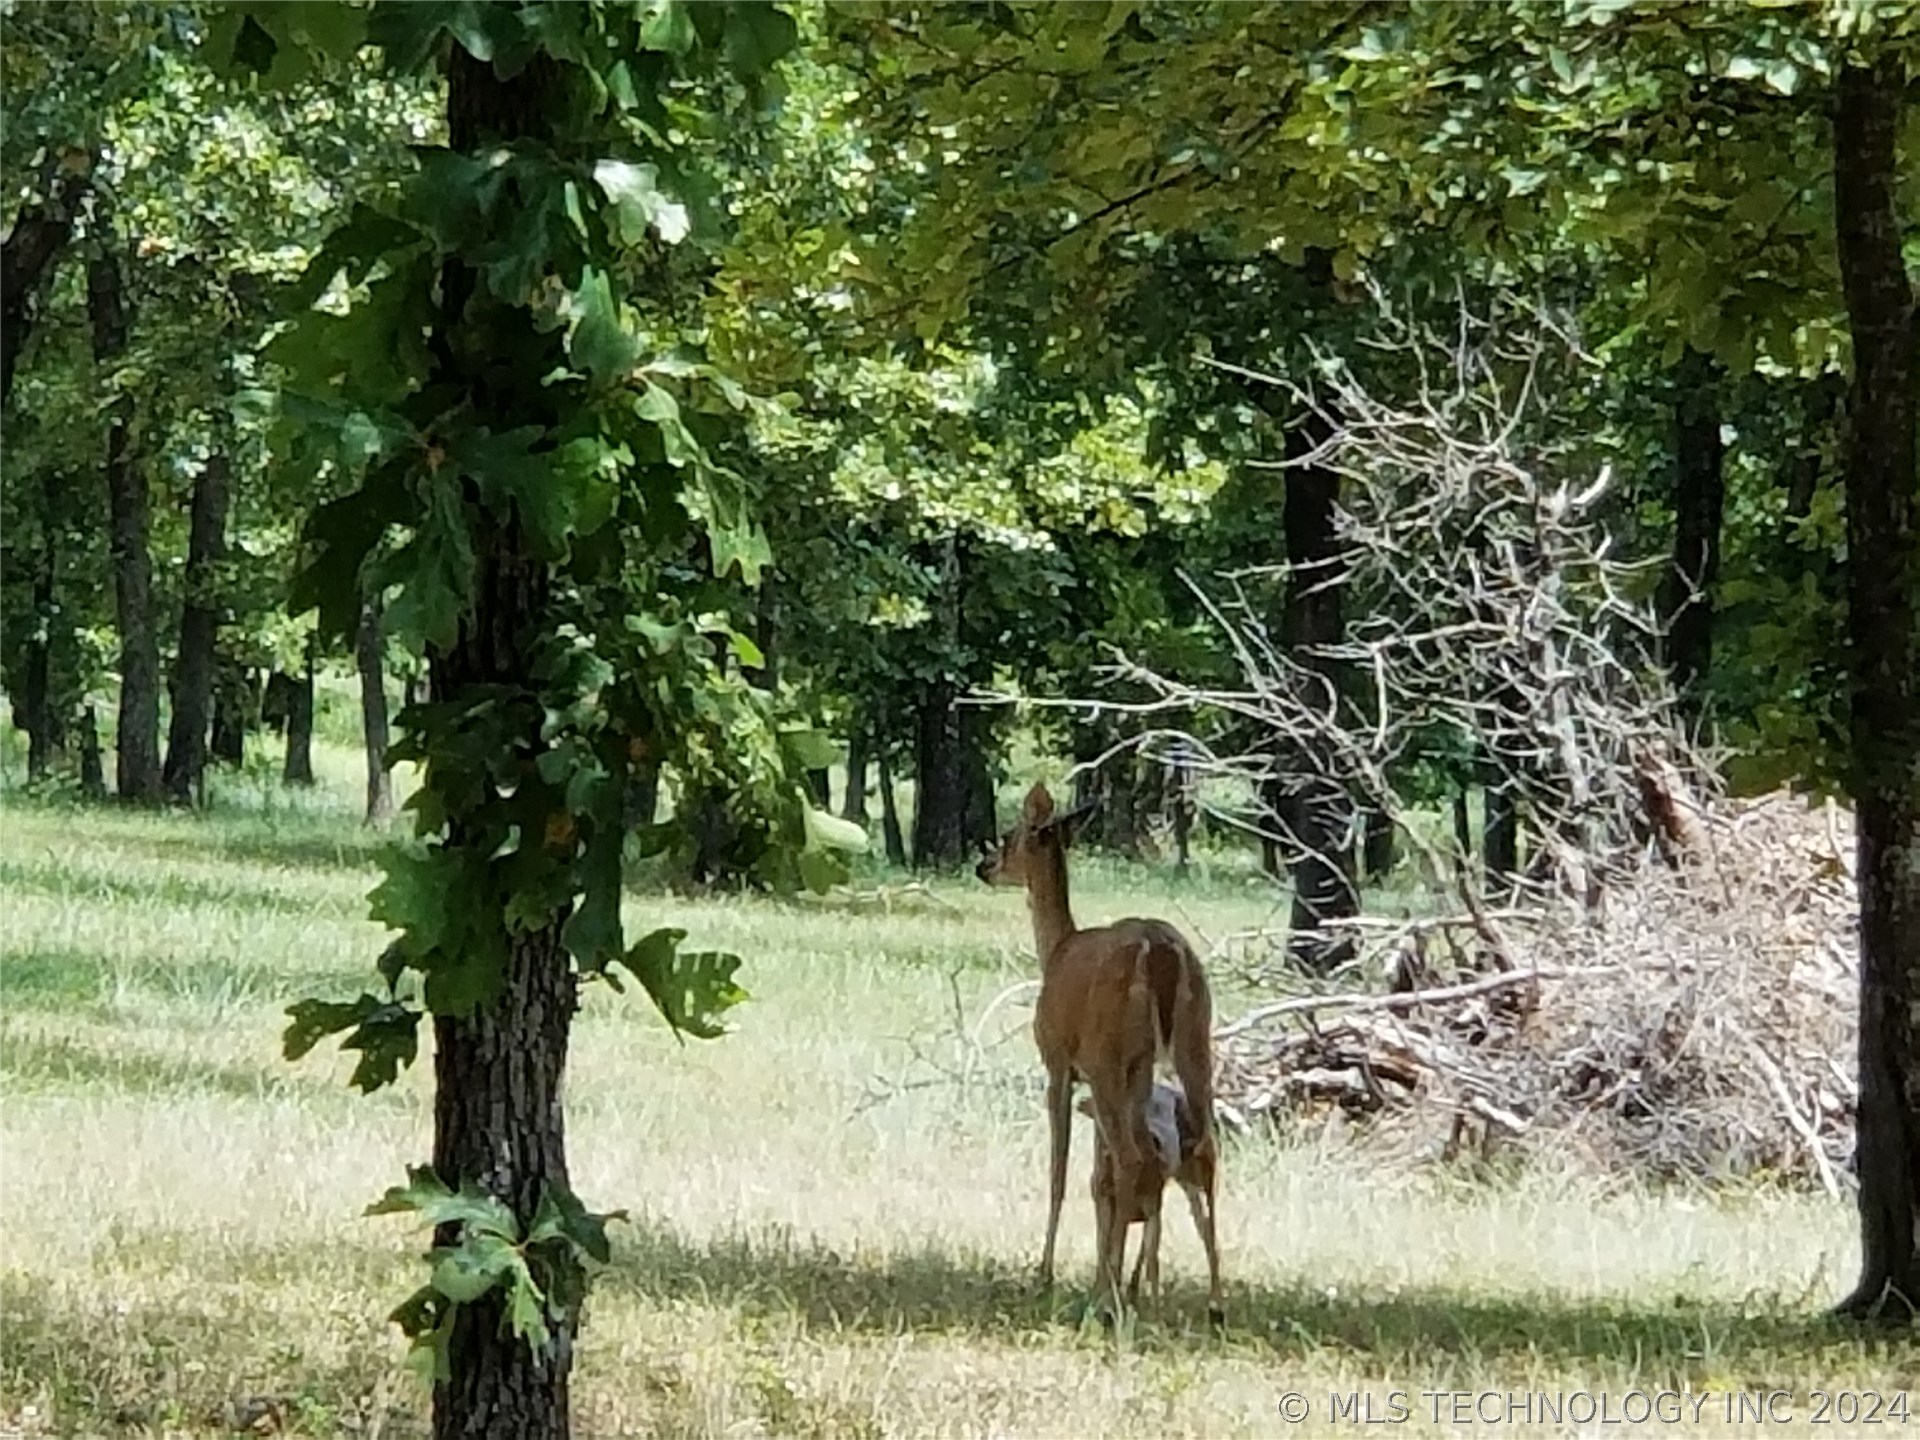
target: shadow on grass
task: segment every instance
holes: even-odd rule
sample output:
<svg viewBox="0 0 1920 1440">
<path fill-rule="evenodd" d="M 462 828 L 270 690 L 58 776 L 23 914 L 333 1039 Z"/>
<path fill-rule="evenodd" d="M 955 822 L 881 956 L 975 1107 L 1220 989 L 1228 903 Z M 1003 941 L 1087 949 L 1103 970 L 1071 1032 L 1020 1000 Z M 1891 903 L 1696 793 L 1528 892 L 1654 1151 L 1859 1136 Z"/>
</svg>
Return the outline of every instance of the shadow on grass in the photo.
<svg viewBox="0 0 1920 1440">
<path fill-rule="evenodd" d="M 387 1088 L 363 1096 L 314 1064 L 303 1075 L 301 1064 L 280 1060 L 277 1050 L 262 1064 L 236 1064 L 126 1049 L 110 1050 L 70 1037 L 12 1030 L 0 1041 L 0 1073 L 8 1093 L 16 1096 L 53 1091 L 89 1091 L 121 1096 L 170 1097 L 213 1095 L 256 1100 L 325 1093 L 347 1097 L 359 1108 L 370 1103 L 386 1109 L 413 1109 L 418 1101 Z"/>
<path fill-rule="evenodd" d="M 296 957 L 303 965 L 286 964 L 288 957 L 276 955 L 277 965 L 230 960 L 186 960 L 167 955 L 123 954 L 112 960 L 96 951 L 72 947 L 38 946 L 31 949 L 0 952 L 0 1000 L 10 1011 L 105 1016 L 119 1013 L 121 1001 L 152 997 L 164 1002 L 270 1007 L 277 1013 L 305 995 L 345 996 L 375 985 L 373 949 L 345 964 L 338 955 L 308 952 Z"/>
<path fill-rule="evenodd" d="M 189 878 L 181 875 L 137 876 L 98 869 L 74 870 L 56 864 L 0 860 L 0 889 L 11 895 L 37 895 L 96 904 L 153 904 L 176 907 L 209 907 L 279 915 L 312 915 L 317 909 L 353 919 L 364 906 L 364 901 L 347 901 L 290 892 L 263 885 Z"/>
<path fill-rule="evenodd" d="M 1205 1330 L 1205 1285 L 1162 1269 L 1168 1285 L 1160 1311 L 1146 1313 L 1133 1338 L 1137 1348 L 1230 1349 L 1288 1360 L 1331 1349 L 1365 1355 L 1382 1373 L 1430 1374 L 1456 1359 L 1528 1372 L 1547 1361 L 1574 1369 L 1609 1362 L 1673 1384 L 1739 1375 L 1745 1383 L 1790 1383 L 1793 1376 L 1881 1366 L 1907 1384 L 1920 1377 L 1920 1356 L 1910 1334 L 1860 1329 L 1822 1316 L 1820 1296 L 1797 1308 L 1650 1294 L 1643 1302 L 1572 1295 L 1507 1296 L 1451 1290 L 1336 1290 L 1305 1281 L 1276 1285 L 1227 1280 L 1228 1332 L 1217 1338 Z M 926 1248 L 867 1259 L 775 1232 L 695 1243 L 665 1227 L 618 1227 L 613 1265 L 598 1285 L 662 1301 L 697 1294 L 755 1315 L 791 1318 L 827 1330 L 947 1332 L 1030 1343 L 1034 1331 L 1079 1324 L 1085 1297 L 1085 1276 L 1063 1276 L 1050 1301 L 1039 1293 L 1034 1271 L 987 1256 Z"/>
</svg>

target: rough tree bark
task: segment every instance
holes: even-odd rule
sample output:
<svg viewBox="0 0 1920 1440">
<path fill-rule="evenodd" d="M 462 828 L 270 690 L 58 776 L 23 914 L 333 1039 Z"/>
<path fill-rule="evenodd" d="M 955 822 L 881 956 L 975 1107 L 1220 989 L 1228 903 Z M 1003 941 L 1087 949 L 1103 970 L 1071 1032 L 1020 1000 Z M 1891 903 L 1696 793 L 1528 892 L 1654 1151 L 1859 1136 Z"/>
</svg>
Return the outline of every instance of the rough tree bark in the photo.
<svg viewBox="0 0 1920 1440">
<path fill-rule="evenodd" d="M 943 678 L 929 683 L 921 693 L 915 713 L 915 807 L 913 831 L 913 865 L 919 869 L 956 863 L 964 857 L 965 782 L 961 760 L 961 744 L 952 682 Z"/>
<path fill-rule="evenodd" d="M 287 688 L 286 745 L 282 782 L 291 785 L 311 786 L 314 782 L 312 763 L 312 744 L 315 698 L 314 680 L 316 649 L 314 637 L 309 634 L 304 661 L 299 675 L 292 677 Z"/>
<path fill-rule="evenodd" d="M 527 1224 L 546 1185 L 568 1186 L 562 1090 L 570 1024 L 577 1002 L 574 976 L 560 938 L 565 912 L 542 927 L 509 937 L 504 987 L 496 1000 L 465 1018 L 435 1016 L 435 1169 L 450 1187 L 471 1179 L 502 1200 Z M 556 1440 L 569 1434 L 568 1387 L 577 1319 L 571 1312 L 551 1317 L 552 1355 L 538 1356 L 505 1325 L 499 1290 L 458 1309 L 449 1345 L 450 1378 L 434 1388 L 433 1429 L 436 1440 L 469 1440 L 494 1435 Z M 431 689 L 436 701 L 455 701 L 472 685 L 497 685 L 520 691 L 533 685 L 531 642 L 547 622 L 550 578 L 516 525 L 476 525 L 474 598 L 452 649 L 430 653 Z M 447 99 L 451 148 L 470 153 L 486 143 L 549 134 L 564 88 L 558 64 L 538 53 L 508 81 L 457 44 L 451 47 Z M 478 414 L 491 416 L 516 409 L 514 398 L 495 393 L 502 380 L 477 358 L 490 350 L 466 312 L 477 289 L 472 271 L 451 260 L 443 272 L 434 382 L 467 391 Z M 455 832 L 451 844 L 482 844 L 481 838 Z"/>
<path fill-rule="evenodd" d="M 1293 843 L 1289 957 L 1308 972 L 1324 973 L 1344 962 L 1353 952 L 1352 940 L 1320 928 L 1328 922 L 1352 917 L 1359 912 L 1350 841 L 1354 805 L 1343 784 L 1330 777 L 1331 766 L 1304 743 L 1297 754 L 1288 758 L 1289 784 L 1272 788 L 1268 799 Z M 1334 704 L 1338 682 L 1330 664 L 1311 653 L 1311 647 L 1337 645 L 1344 637 L 1341 560 L 1335 525 L 1340 476 L 1326 466 L 1297 464 L 1287 472 L 1283 517 L 1289 577 L 1279 629 L 1282 644 L 1315 676 L 1323 693 L 1316 703 Z M 1291 428 L 1287 437 L 1288 458 L 1298 462 L 1328 440 L 1325 418 L 1316 415 Z"/>
<path fill-rule="evenodd" d="M 132 455 L 133 396 L 121 392 L 106 409 L 108 432 L 105 471 L 110 507 L 110 549 L 115 574 L 116 612 L 120 638 L 116 792 L 122 800 L 156 804 L 163 794 L 159 746 L 159 658 L 152 612 L 149 495 L 148 476 Z M 121 358 L 128 342 L 128 320 L 120 265 L 108 247 L 112 239 L 104 235 L 88 266 L 87 287 L 94 359 L 103 372 Z"/>
<path fill-rule="evenodd" d="M 380 604 L 375 598 L 363 601 L 356 641 L 356 658 L 361 690 L 364 746 L 367 769 L 367 788 L 364 820 L 367 825 L 382 826 L 392 819 L 394 808 L 391 773 L 388 767 L 389 720 L 383 661 L 383 647 Z"/>
<path fill-rule="evenodd" d="M 1689 348 L 1678 369 L 1675 411 L 1676 523 L 1671 564 L 1664 581 L 1660 607 L 1666 627 L 1666 659 L 1671 679 L 1690 719 L 1698 720 L 1702 702 L 1701 688 L 1710 674 L 1714 623 L 1713 589 L 1718 577 L 1725 490 L 1719 390 L 1720 368 L 1710 356 Z"/>
<path fill-rule="evenodd" d="M 1857 1150 L 1863 1258 L 1859 1283 L 1839 1307 L 1847 1314 L 1912 1320 L 1920 1306 L 1920 1250 L 1915 1215 L 1920 1209 L 1920 629 L 1915 612 L 1920 583 L 1920 533 L 1916 533 L 1916 361 L 1914 294 L 1902 260 L 1896 156 L 1905 80 L 1901 58 L 1889 53 L 1870 67 L 1850 64 L 1840 71 L 1835 125 L 1835 201 L 1838 253 L 1853 342 L 1851 432 L 1846 462 L 1853 794 L 1856 813 L 1861 987 Z"/>
<path fill-rule="evenodd" d="M 253 681 L 249 671 L 229 655 L 217 654 L 216 659 L 210 755 L 214 762 L 236 766 L 243 763 L 248 714 L 253 702 Z"/>
<path fill-rule="evenodd" d="M 38 296 L 72 234 L 73 220 L 90 185 L 92 155 L 85 150 L 71 148 L 49 153 L 42 163 L 37 192 L 41 198 L 23 207 L 0 246 L 0 403 L 9 397 L 17 365 L 33 329 Z"/>
<path fill-rule="evenodd" d="M 186 594 L 182 612 L 178 651 L 172 675 L 169 736 L 162 781 L 171 799 L 190 804 L 199 791 L 206 762 L 212 711 L 220 607 L 216 593 L 216 568 L 225 555 L 225 526 L 231 488 L 230 463 L 225 452 L 214 450 L 195 482 L 190 503 L 190 529 L 184 581 Z"/>
</svg>

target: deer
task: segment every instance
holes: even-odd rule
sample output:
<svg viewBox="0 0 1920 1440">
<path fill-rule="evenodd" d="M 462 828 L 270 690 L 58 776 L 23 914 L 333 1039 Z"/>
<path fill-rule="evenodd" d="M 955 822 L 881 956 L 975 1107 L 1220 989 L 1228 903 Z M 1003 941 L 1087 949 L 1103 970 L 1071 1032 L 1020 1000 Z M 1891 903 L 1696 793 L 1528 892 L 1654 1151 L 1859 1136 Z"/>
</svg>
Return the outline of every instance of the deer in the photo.
<svg viewBox="0 0 1920 1440">
<path fill-rule="evenodd" d="M 1209 1203 L 1200 1227 L 1209 1265 L 1209 1321 L 1216 1327 L 1225 1324 L 1211 1188 L 1218 1157 L 1212 1110 L 1212 1004 L 1210 987 L 1195 950 L 1176 927 L 1157 919 L 1131 917 L 1084 931 L 1075 924 L 1070 903 L 1066 851 L 1077 826 L 1093 808 L 1091 804 L 1058 814 L 1045 784 L 1035 784 L 1025 797 L 1019 817 L 997 846 L 987 844 L 975 873 L 987 885 L 1025 887 L 1041 974 L 1032 1030 L 1046 1075 L 1046 1107 L 1050 1144 L 1049 1210 L 1040 1270 L 1041 1289 L 1050 1291 L 1070 1152 L 1075 1085 L 1085 1082 L 1099 1146 L 1104 1146 L 1112 1185 L 1095 1195 L 1098 1264 L 1095 1293 L 1105 1293 L 1117 1315 L 1128 1225 L 1114 1222 L 1119 1197 L 1136 1195 L 1151 1142 L 1146 1120 L 1155 1068 L 1170 1060 L 1191 1114 L 1196 1172 L 1208 1176 Z"/>
<path fill-rule="evenodd" d="M 1116 1189 L 1111 1156 L 1096 1133 L 1091 1187 L 1097 1214 L 1106 1205 L 1112 1224 L 1123 1227 L 1139 1222 L 1143 1226 L 1142 1245 L 1126 1290 L 1129 1307 L 1137 1307 L 1143 1270 L 1157 1306 L 1160 1299 L 1159 1252 L 1163 1191 L 1169 1178 L 1178 1183 L 1186 1196 L 1196 1231 L 1207 1246 L 1213 1230 L 1212 1213 L 1216 1194 L 1214 1161 L 1211 1148 L 1201 1150 L 1193 1113 L 1179 1087 L 1156 1080 L 1142 1118 L 1151 1142 L 1130 1196 Z M 1077 1106 L 1081 1114 L 1093 1117 L 1090 1099 L 1083 1098 Z"/>
</svg>

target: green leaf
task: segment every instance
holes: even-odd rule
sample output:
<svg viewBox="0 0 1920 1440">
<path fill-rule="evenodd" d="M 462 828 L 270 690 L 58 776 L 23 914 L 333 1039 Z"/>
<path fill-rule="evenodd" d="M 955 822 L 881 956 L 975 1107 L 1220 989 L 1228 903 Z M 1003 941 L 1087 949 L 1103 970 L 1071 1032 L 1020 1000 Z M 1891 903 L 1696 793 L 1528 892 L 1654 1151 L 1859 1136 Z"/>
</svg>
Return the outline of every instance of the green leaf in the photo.
<svg viewBox="0 0 1920 1440">
<path fill-rule="evenodd" d="M 400 1003 L 364 993 L 351 1003 L 339 1003 L 307 998 L 287 1008 L 290 1021 L 283 1035 L 283 1054 L 291 1062 L 301 1058 L 326 1036 L 348 1030 L 340 1048 L 361 1052 L 349 1083 L 366 1093 L 396 1081 L 400 1069 L 413 1063 L 417 1056 L 419 1012 Z"/>
<path fill-rule="evenodd" d="M 678 244 L 689 232 L 689 216 L 685 206 L 658 189 L 658 169 L 654 164 L 604 160 L 595 165 L 594 177 L 614 207 L 617 233 L 623 244 L 632 246 L 641 244 L 651 226 L 668 245 Z"/>
<path fill-rule="evenodd" d="M 448 1224 L 463 1224 L 470 1232 L 495 1236 L 512 1243 L 519 1239 L 519 1225 L 509 1206 L 484 1191 L 471 1179 L 464 1181 L 457 1192 L 449 1188 L 430 1165 L 407 1168 L 408 1182 L 402 1186 L 392 1186 L 363 1212 L 367 1216 L 410 1212 L 418 1215 L 425 1226 L 436 1227 Z"/>
<path fill-rule="evenodd" d="M 685 0 L 652 0 L 650 12 L 643 19 L 640 30 L 640 42 L 647 49 L 665 52 L 677 56 L 686 54 L 695 44 L 696 34 Z"/>
<path fill-rule="evenodd" d="M 770 0 L 746 0 L 731 6 L 727 15 L 723 51 L 731 68 L 746 79 L 765 72 L 795 48 L 798 42 L 798 27 L 791 15 Z"/>
<path fill-rule="evenodd" d="M 606 384 L 625 379 L 633 370 L 641 354 L 640 345 L 623 323 L 623 307 L 614 300 L 607 272 L 588 265 L 584 271 L 580 287 L 571 295 L 577 318 L 568 339 L 568 355 L 575 367 L 588 375 L 596 384 Z"/>
<path fill-rule="evenodd" d="M 523 1264 L 513 1244 L 497 1235 L 483 1233 L 464 1236 L 459 1244 L 436 1249 L 431 1282 L 433 1288 L 455 1304 L 470 1303 L 512 1276 Z"/>
<path fill-rule="evenodd" d="M 689 1033 L 701 1038 L 715 1038 L 727 1032 L 719 1017 L 726 1010 L 750 997 L 731 978 L 741 962 L 737 956 L 708 952 L 679 952 L 678 947 L 686 932 L 665 926 L 636 941 L 621 961 L 641 984 L 676 1033 Z"/>
</svg>

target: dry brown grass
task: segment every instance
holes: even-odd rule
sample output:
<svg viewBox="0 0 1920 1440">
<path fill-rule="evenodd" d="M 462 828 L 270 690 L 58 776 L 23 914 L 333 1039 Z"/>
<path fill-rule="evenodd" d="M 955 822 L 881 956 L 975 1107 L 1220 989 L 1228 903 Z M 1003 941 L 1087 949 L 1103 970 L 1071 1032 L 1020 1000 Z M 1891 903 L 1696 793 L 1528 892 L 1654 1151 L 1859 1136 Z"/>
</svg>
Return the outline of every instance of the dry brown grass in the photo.
<svg viewBox="0 0 1920 1440">
<path fill-rule="evenodd" d="M 634 899 L 635 920 L 683 924 L 699 942 L 739 948 L 754 997 L 732 1038 L 679 1047 L 635 1000 L 596 990 L 578 1028 L 569 1111 L 576 1186 L 591 1204 L 634 1212 L 593 1295 L 575 1383 L 577 1433 L 593 1436 L 1275 1436 L 1280 1395 L 1306 1392 L 1316 1416 L 1295 1434 L 1353 1433 L 1326 1418 L 1330 1392 L 1372 1388 L 1552 1389 L 1913 1386 L 1913 1352 L 1827 1326 L 1815 1313 L 1852 1278 L 1853 1216 L 1828 1200 L 1753 1192 L 1710 1204 L 1536 1170 L 1480 1186 L 1427 1166 L 1376 1168 L 1340 1147 L 1301 1140 L 1237 1143 L 1226 1156 L 1222 1216 L 1231 1333 L 1205 1336 L 1200 1246 L 1183 1223 L 1167 1229 L 1168 1312 L 1111 1341 L 1075 1324 L 1092 1254 L 1085 1127 L 1076 1140 L 1062 1292 L 1050 1306 L 1030 1286 L 1045 1212 L 1039 1077 L 1017 997 L 969 1036 L 986 1003 L 1027 972 L 1019 898 L 958 885 L 818 904 Z M 371 1100 L 347 1091 L 339 1057 L 279 1060 L 280 1009 L 296 995 L 357 984 L 380 942 L 362 915 L 368 853 L 349 820 L 318 814 L 202 822 L 36 811 L 11 805 L 0 842 L 5 894 L 0 1041 L 1 1425 L 26 1434 L 220 1436 L 238 1424 L 302 1435 L 420 1435 L 427 1410 L 383 1313 L 417 1282 L 418 1235 L 359 1210 L 428 1150 L 424 1073 Z M 1185 901 L 1199 927 L 1221 935 L 1264 919 L 1266 899 L 1224 892 Z M 1079 904 L 1088 921 L 1149 904 L 1092 869 Z M 1407 1433 L 1455 1433 L 1417 1411 Z"/>
</svg>

